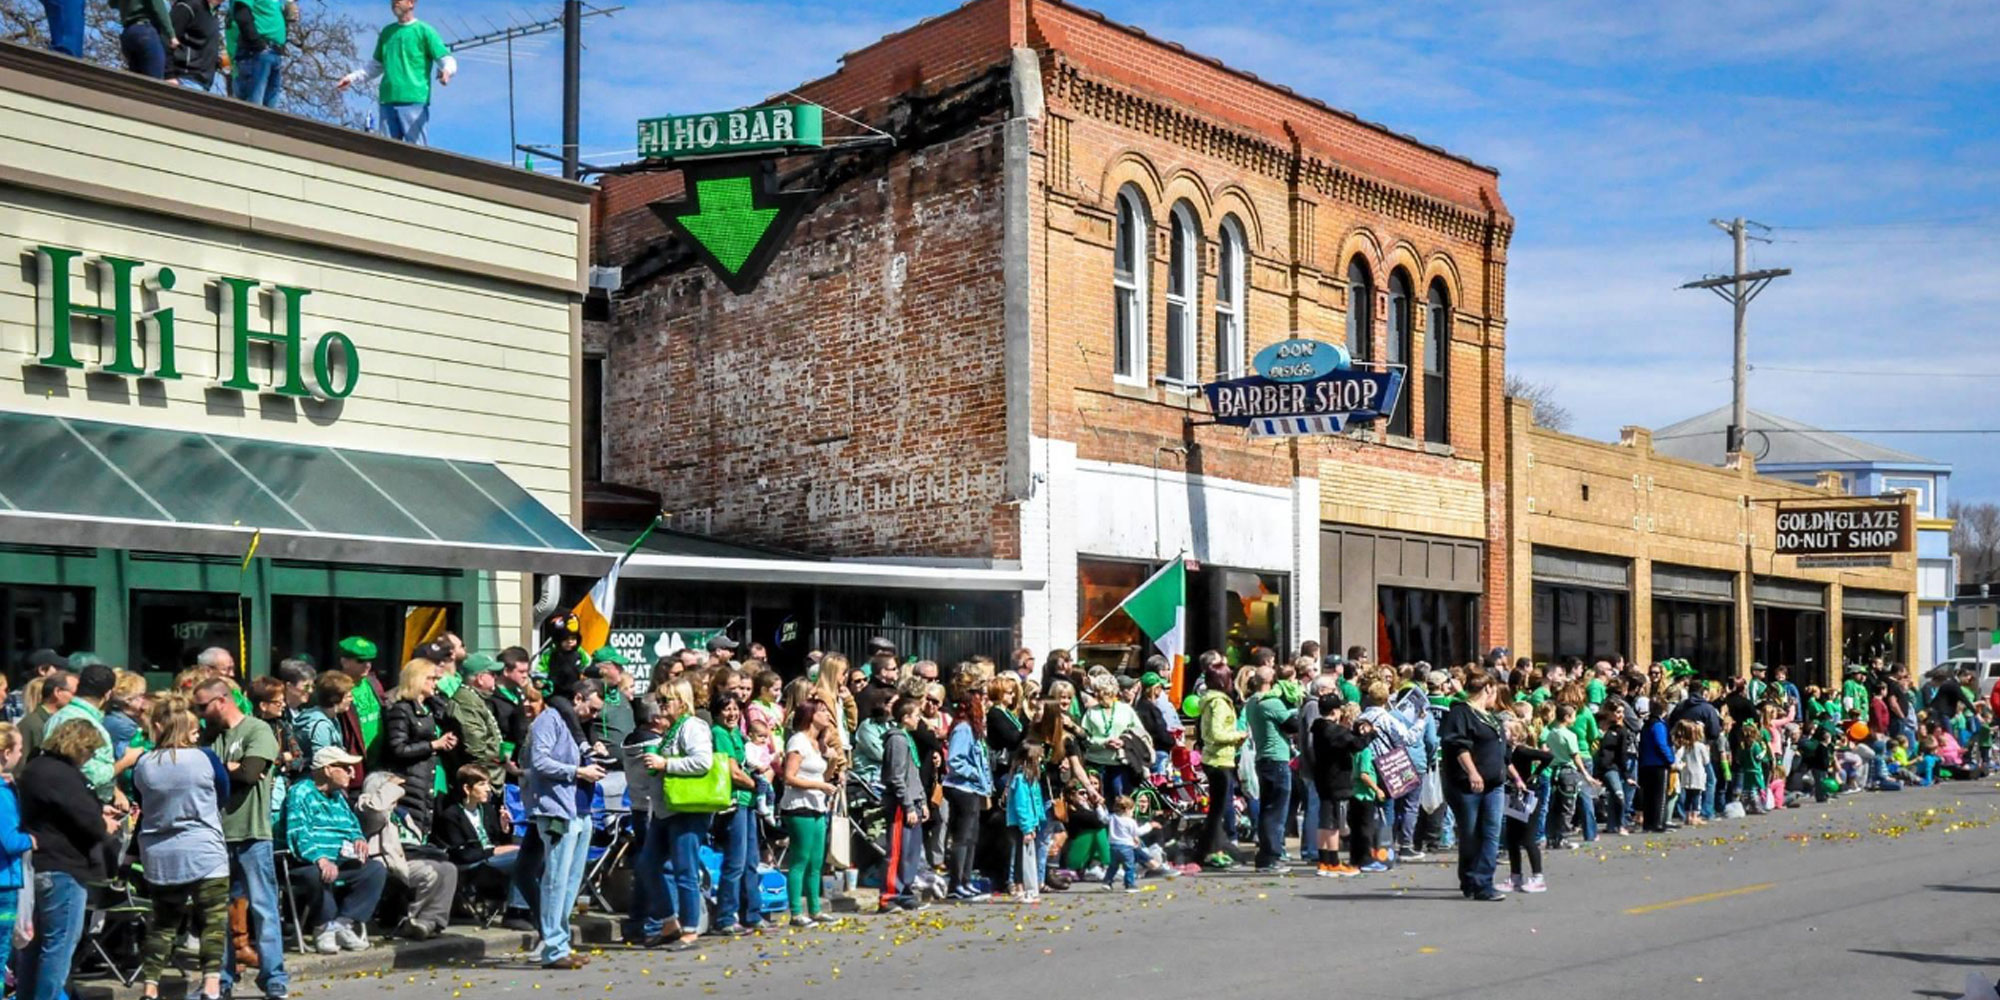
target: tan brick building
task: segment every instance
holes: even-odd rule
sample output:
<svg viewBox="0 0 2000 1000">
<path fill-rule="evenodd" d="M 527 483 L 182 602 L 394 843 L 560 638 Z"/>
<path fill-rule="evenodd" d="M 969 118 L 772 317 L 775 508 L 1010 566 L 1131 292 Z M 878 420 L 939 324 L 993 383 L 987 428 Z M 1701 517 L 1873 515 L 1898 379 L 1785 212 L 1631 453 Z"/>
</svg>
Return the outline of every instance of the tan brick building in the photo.
<svg viewBox="0 0 2000 1000">
<path fill-rule="evenodd" d="M 842 57 L 842 69 L 795 92 L 896 135 L 895 148 L 838 152 L 786 164 L 792 186 L 818 189 L 813 207 L 755 294 L 736 298 L 695 268 L 645 206 L 676 190 L 671 174 L 607 178 L 599 204 L 598 264 L 622 267 L 622 284 L 590 336 L 603 371 L 602 479 L 653 489 L 718 536 L 828 555 L 1018 569 L 1038 578 L 1012 609 L 1020 642 L 1038 651 L 1067 644 L 1160 561 L 1184 549 L 1201 564 L 1191 583 L 1193 647 L 1327 640 L 1407 659 L 1457 660 L 1503 640 L 1509 618 L 1503 383 L 1505 257 L 1513 223 L 1498 195 L 1496 172 L 1081 9 L 1052 0 L 978 0 Z M 1405 407 L 1382 427 L 1338 437 L 1247 440 L 1242 429 L 1210 425 L 1198 384 L 1244 370 L 1258 349 L 1294 334 L 1347 344 L 1358 360 L 1407 367 Z M 1133 638 L 1113 626 L 1093 639 L 1119 644 Z"/>
<path fill-rule="evenodd" d="M 1509 403 L 1511 465 L 1509 507 L 1513 555 L 1511 648 L 1540 660 L 1621 653 L 1641 662 L 1684 657 L 1710 677 L 1745 672 L 1752 661 L 1789 667 L 1795 684 L 1828 683 L 1829 667 L 1881 654 L 1895 661 L 1896 635 L 1917 620 L 1916 554 L 1892 554 L 1887 567 L 1800 569 L 1798 556 L 1776 555 L 1773 546 L 1778 503 L 1845 498 L 1836 473 L 1816 487 L 1760 476 L 1747 456 L 1724 468 L 1656 454 L 1649 430 L 1628 426 L 1617 444 L 1591 441 L 1533 427 L 1525 401 Z"/>
</svg>

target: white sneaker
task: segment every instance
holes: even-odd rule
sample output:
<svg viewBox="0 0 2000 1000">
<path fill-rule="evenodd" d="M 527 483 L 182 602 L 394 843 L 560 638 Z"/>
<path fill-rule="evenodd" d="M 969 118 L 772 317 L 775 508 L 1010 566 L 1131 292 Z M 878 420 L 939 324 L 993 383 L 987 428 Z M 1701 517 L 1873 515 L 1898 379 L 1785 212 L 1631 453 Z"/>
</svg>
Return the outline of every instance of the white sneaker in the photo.
<svg viewBox="0 0 2000 1000">
<path fill-rule="evenodd" d="M 1527 893 L 1543 893 L 1547 891 L 1544 875 L 1533 875 L 1520 887 L 1520 891 Z"/>
<path fill-rule="evenodd" d="M 336 921 L 334 934 L 340 948 L 349 951 L 359 951 L 364 950 L 369 946 L 365 934 L 351 924 L 345 921 Z"/>
<path fill-rule="evenodd" d="M 336 922 L 330 922 L 322 926 L 314 942 L 315 950 L 321 954 L 334 954 L 340 951 L 341 947 L 337 934 Z"/>
</svg>

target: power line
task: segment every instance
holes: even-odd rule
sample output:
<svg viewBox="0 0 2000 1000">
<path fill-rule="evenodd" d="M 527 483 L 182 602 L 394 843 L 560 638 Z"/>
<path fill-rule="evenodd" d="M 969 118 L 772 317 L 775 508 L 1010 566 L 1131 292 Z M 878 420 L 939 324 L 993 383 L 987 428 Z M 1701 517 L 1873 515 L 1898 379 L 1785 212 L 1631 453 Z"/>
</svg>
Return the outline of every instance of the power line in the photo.
<svg viewBox="0 0 2000 1000">
<path fill-rule="evenodd" d="M 1991 435 L 2000 434 L 2000 428 L 1984 429 L 1980 428 L 1934 429 L 1892 428 L 1824 429 L 1818 428 L 1753 428 L 1752 433 L 1769 434 L 1790 433 L 1813 434 L 1823 433 L 1857 435 L 1863 434 L 1886 435 Z M 1673 440 L 1709 436 L 1719 432 L 1711 430 L 1669 435 L 1655 435 L 1653 440 Z"/>
<path fill-rule="evenodd" d="M 1827 368 L 1809 368 L 1758 364 L 1752 366 L 1752 371 L 1762 371 L 1843 376 L 1949 378 L 1991 379 L 2000 378 L 2000 372 L 1897 371 Z"/>
</svg>

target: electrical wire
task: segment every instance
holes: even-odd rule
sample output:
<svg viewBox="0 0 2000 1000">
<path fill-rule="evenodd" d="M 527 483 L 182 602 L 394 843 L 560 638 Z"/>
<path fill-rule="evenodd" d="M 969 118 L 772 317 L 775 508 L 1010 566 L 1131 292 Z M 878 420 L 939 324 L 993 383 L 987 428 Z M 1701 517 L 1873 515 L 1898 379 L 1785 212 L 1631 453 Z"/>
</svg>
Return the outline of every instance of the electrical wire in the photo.
<svg viewBox="0 0 2000 1000">
<path fill-rule="evenodd" d="M 2000 379 L 2000 372 L 1901 371 L 1886 371 L 1854 369 L 1796 367 L 1758 364 L 1750 366 L 1753 372 L 1771 372 L 1847 376 L 1995 379 Z"/>
</svg>

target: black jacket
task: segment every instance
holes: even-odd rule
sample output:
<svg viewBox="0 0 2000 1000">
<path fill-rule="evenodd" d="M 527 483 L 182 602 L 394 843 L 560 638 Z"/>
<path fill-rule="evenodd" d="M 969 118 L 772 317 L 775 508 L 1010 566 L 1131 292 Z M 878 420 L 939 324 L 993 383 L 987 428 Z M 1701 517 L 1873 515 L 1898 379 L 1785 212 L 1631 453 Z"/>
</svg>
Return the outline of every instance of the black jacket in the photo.
<svg viewBox="0 0 2000 1000">
<path fill-rule="evenodd" d="M 98 881 L 107 877 L 97 848 L 107 837 L 101 803 L 91 790 L 80 769 L 66 759 L 49 754 L 39 754 L 27 761 L 15 785 L 23 830 L 35 838 L 34 864 L 39 871 L 62 872 L 81 882 Z"/>
<path fill-rule="evenodd" d="M 494 855 L 493 847 L 482 845 L 477 832 L 462 806 L 462 800 L 455 799 L 438 809 L 431 833 L 431 842 L 446 851 L 453 864 L 468 865 L 483 861 Z M 512 842 L 511 831 L 504 830 L 500 823 L 497 797 L 488 801 L 481 811 L 481 820 L 491 845 L 502 845 Z"/>
<path fill-rule="evenodd" d="M 174 0 L 170 10 L 173 31 L 181 45 L 170 52 L 169 79 L 191 79 L 206 89 L 212 88 L 222 46 L 222 27 L 207 0 Z"/>
<path fill-rule="evenodd" d="M 1507 758 L 1502 732 L 1484 720 L 1466 703 L 1462 701 L 1451 705 L 1440 727 L 1439 738 L 1444 767 L 1443 776 L 1448 786 L 1456 791 L 1471 792 L 1468 773 L 1459 760 L 1461 752 L 1470 753 L 1473 767 L 1482 778 L 1484 790 L 1498 789 L 1505 776 Z"/>
<path fill-rule="evenodd" d="M 986 719 L 986 741 L 993 770 L 997 781 L 1011 775 L 1019 750 L 1026 736 L 1022 722 L 1018 716 L 1010 716 L 1008 712 L 996 705 L 989 708 Z"/>
<path fill-rule="evenodd" d="M 1716 745 L 1722 734 L 1722 726 L 1720 713 L 1713 705 L 1696 695 L 1691 695 L 1668 715 L 1669 726 L 1676 726 L 1683 721 L 1690 720 L 1698 722 L 1702 727 L 1705 741 L 1712 747 Z"/>
<path fill-rule="evenodd" d="M 441 735 L 439 716 L 428 708 L 406 700 L 398 700 L 383 708 L 379 766 L 402 776 L 405 780 L 400 804 L 421 831 L 431 830 L 436 769 L 439 765 L 437 753 L 430 743 Z"/>
<path fill-rule="evenodd" d="M 1334 718 L 1323 716 L 1313 722 L 1308 741 L 1312 748 L 1312 774 L 1318 793 L 1322 799 L 1351 799 L 1354 791 L 1354 754 L 1368 745 L 1372 737 L 1363 737 Z"/>
<path fill-rule="evenodd" d="M 1600 741 L 1593 760 L 1594 773 L 1600 777 L 1612 771 L 1622 772 L 1630 744 L 1624 729 L 1620 727 L 1614 729 L 1608 728 L 1601 734 Z"/>
<path fill-rule="evenodd" d="M 1162 711 L 1156 701 L 1145 697 L 1141 694 L 1134 706 L 1136 714 L 1149 737 L 1155 750 L 1159 752 L 1166 752 L 1174 745 L 1173 736 Z"/>
</svg>

